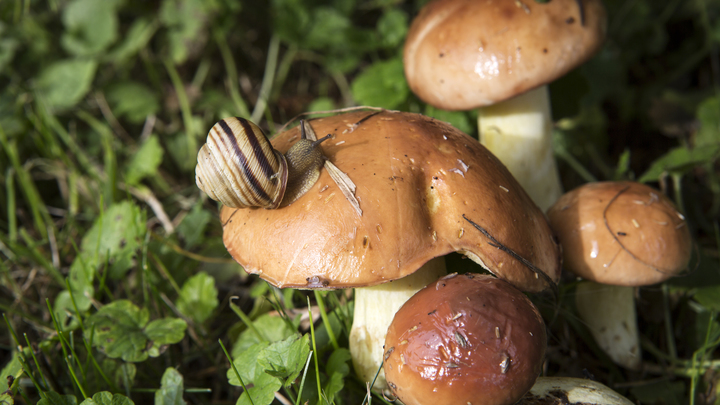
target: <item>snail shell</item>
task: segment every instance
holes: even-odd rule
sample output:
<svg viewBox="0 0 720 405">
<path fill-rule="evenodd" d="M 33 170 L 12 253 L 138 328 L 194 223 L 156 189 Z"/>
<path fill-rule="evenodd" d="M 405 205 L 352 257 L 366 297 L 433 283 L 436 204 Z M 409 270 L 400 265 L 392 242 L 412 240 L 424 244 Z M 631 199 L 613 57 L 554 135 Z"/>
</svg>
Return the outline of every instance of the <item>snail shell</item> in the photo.
<svg viewBox="0 0 720 405">
<path fill-rule="evenodd" d="M 196 169 L 196 185 L 211 198 L 233 208 L 261 207 L 269 209 L 277 208 L 283 200 L 286 188 L 288 175 L 288 165 L 284 156 L 274 149 L 261 129 L 253 123 L 242 118 L 233 117 L 224 119 L 215 124 L 208 133 L 207 141 L 199 151 Z"/>
<path fill-rule="evenodd" d="M 320 171 L 325 159 L 318 145 L 330 136 L 314 141 L 307 139 L 305 133 L 305 124 L 301 123 L 302 138 L 291 147 L 285 155 L 274 149 L 261 129 L 253 123 L 242 118 L 226 118 L 214 125 L 209 132 L 206 143 L 199 151 L 196 169 L 196 185 L 211 198 L 233 208 L 262 207 L 268 209 L 274 209 L 291 203 L 300 197 L 315 184 L 320 175 Z"/>
</svg>

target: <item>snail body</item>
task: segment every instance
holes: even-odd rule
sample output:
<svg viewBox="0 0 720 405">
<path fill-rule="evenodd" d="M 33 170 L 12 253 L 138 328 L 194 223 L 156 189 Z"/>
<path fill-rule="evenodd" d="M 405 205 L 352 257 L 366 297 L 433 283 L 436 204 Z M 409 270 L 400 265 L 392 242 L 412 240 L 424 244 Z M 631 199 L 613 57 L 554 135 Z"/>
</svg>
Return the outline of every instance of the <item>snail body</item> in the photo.
<svg viewBox="0 0 720 405">
<path fill-rule="evenodd" d="M 325 158 L 317 145 L 328 137 L 313 141 L 307 139 L 303 133 L 303 137 L 291 147 L 285 155 L 274 149 L 261 129 L 250 121 L 237 117 L 223 119 L 215 124 L 209 132 L 206 142 L 199 151 L 196 169 L 196 185 L 211 198 L 233 208 L 262 207 L 268 209 L 274 209 L 291 203 L 304 194 L 318 180 Z"/>
</svg>

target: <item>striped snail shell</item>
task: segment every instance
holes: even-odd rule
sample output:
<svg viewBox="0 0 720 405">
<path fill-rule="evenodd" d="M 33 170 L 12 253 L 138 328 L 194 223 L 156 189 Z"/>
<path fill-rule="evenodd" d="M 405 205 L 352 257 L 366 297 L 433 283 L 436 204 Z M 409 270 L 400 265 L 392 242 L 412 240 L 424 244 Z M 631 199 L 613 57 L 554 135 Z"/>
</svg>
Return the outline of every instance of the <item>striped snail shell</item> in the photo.
<svg viewBox="0 0 720 405">
<path fill-rule="evenodd" d="M 285 155 L 274 149 L 261 129 L 253 123 L 242 118 L 235 117 L 221 120 L 212 127 L 208 134 L 206 142 L 199 151 L 196 169 L 196 185 L 211 198 L 233 208 L 262 207 L 268 209 L 274 209 L 292 202 L 301 196 L 317 181 L 325 158 L 317 145 L 330 136 L 314 141 L 306 139 L 302 122 L 302 138 L 292 146 Z"/>
</svg>

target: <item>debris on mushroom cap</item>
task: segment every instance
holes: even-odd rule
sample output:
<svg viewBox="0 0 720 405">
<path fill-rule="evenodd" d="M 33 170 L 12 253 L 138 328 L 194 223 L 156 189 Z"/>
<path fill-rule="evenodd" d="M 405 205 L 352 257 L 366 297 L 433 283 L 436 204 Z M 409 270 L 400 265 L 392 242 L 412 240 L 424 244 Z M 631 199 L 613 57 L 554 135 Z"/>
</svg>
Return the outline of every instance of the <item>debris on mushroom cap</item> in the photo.
<svg viewBox="0 0 720 405">
<path fill-rule="evenodd" d="M 320 144 L 325 156 L 356 183 L 356 195 L 363 213 L 359 217 L 324 169 L 315 185 L 301 198 L 288 206 L 276 210 L 223 208 L 221 214 L 225 245 L 230 253 L 248 272 L 258 274 L 276 287 L 313 288 L 345 288 L 378 284 L 408 276 L 432 258 L 459 251 L 525 291 L 539 291 L 549 287 L 546 279 L 538 276 L 518 258 L 524 259 L 543 271 L 555 283 L 559 277 L 560 253 L 545 217 L 499 161 L 475 140 L 448 124 L 417 114 L 385 111 L 381 113 L 361 111 L 308 121 L 319 137 L 331 133 L 333 141 Z M 299 129 L 295 128 L 278 135 L 271 142 L 282 153 L 299 137 Z M 473 227 L 465 218 L 482 227 L 494 238 L 494 242 Z"/>
<path fill-rule="evenodd" d="M 549 220 L 562 245 L 565 267 L 579 276 L 603 284 L 637 286 L 659 283 L 685 270 L 690 259 L 692 242 L 686 221 L 669 199 L 660 192 L 643 184 L 632 182 L 601 182 L 587 184 L 563 195 L 548 211 Z"/>
<path fill-rule="evenodd" d="M 531 0 L 515 1 L 473 0 L 435 0 L 426 5 L 414 20 L 408 33 L 404 51 L 405 74 L 412 91 L 426 102 L 440 108 L 454 110 L 465 110 L 496 103 L 557 79 L 588 59 L 598 50 L 604 39 L 606 30 L 606 15 L 600 0 L 557 0 L 542 2 Z"/>
<path fill-rule="evenodd" d="M 529 390 L 540 373 L 546 346 L 545 325 L 537 309 L 525 295 L 505 281 L 486 275 L 474 275 L 469 273 L 451 278 L 445 277 L 421 290 L 408 300 L 395 315 L 386 337 L 384 369 L 388 385 L 405 405 L 481 404 L 486 405 L 513 404 Z"/>
<path fill-rule="evenodd" d="M 629 400 L 603 384 L 591 380 L 567 377 L 539 377 L 529 392 L 516 405 L 628 405 L 634 404 Z"/>
</svg>

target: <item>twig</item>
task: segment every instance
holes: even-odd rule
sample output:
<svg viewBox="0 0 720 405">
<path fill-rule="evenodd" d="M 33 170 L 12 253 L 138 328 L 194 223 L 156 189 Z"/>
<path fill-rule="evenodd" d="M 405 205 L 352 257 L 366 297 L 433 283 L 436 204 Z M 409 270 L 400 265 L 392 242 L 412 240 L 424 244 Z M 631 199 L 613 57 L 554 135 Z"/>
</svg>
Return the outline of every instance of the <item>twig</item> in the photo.
<svg viewBox="0 0 720 405">
<path fill-rule="evenodd" d="M 486 230 L 478 224 L 467 218 L 464 213 L 462 217 L 472 225 L 491 241 L 490 245 L 499 249 L 507 253 L 520 262 L 546 281 L 552 290 L 556 298 L 559 294 L 557 285 L 553 281 L 546 273 L 508 247 L 504 245 L 497 240 Z"/>
</svg>

